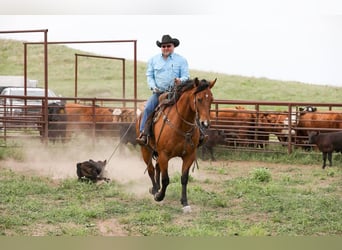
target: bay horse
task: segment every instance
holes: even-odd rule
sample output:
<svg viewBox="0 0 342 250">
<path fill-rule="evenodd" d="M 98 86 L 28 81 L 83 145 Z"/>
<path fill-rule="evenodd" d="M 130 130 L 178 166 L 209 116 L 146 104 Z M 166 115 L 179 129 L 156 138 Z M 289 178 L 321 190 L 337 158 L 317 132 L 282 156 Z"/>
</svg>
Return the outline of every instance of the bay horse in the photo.
<svg viewBox="0 0 342 250">
<path fill-rule="evenodd" d="M 181 198 L 181 202 L 184 212 L 191 211 L 187 198 L 187 186 L 189 174 L 189 169 L 196 159 L 196 153 L 199 142 L 200 134 L 199 125 L 207 129 L 210 124 L 210 110 L 213 99 L 211 89 L 217 80 L 211 81 L 196 79 L 186 81 L 185 83 L 175 86 L 171 102 L 163 106 L 163 101 L 160 102 L 154 114 L 151 129 L 151 135 L 148 139 L 147 145 L 142 145 L 141 148 L 142 157 L 147 166 L 147 170 L 152 183 L 152 187 L 149 192 L 154 196 L 155 201 L 161 201 L 164 199 L 167 187 L 169 183 L 168 167 L 168 163 L 171 158 L 178 157 L 182 158 L 181 183 L 182 187 Z M 141 114 L 136 123 L 136 133 L 139 134 L 140 121 L 143 114 Z M 153 156 L 156 162 L 154 167 L 152 161 Z M 160 184 L 160 175 L 161 177 L 161 185 Z"/>
</svg>

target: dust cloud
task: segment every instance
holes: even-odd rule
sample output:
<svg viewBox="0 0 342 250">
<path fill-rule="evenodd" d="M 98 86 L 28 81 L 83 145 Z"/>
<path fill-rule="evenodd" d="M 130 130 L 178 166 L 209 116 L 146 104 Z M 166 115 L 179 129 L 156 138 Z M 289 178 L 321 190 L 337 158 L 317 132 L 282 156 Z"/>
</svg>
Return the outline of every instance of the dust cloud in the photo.
<svg viewBox="0 0 342 250">
<path fill-rule="evenodd" d="M 99 140 L 93 141 L 88 138 L 79 138 L 81 139 L 66 143 L 45 144 L 38 141 L 32 141 L 24 142 L 22 149 L 24 156 L 24 161 L 7 160 L 1 163 L 2 167 L 10 169 L 14 171 L 29 175 L 43 176 L 48 177 L 55 181 L 71 178 L 77 178 L 76 169 L 76 164 L 91 159 L 96 161 L 101 160 L 108 160 L 105 170 L 105 176 L 121 184 L 126 191 L 139 195 L 148 194 L 148 189 L 152 185 L 146 170 L 146 166 L 141 156 L 139 145 L 136 148 L 131 145 L 125 145 L 121 144 L 117 141 L 111 140 Z M 169 173 L 171 177 L 174 172 L 180 172 L 181 168 L 181 163 L 180 159 L 176 158 L 169 161 Z"/>
</svg>

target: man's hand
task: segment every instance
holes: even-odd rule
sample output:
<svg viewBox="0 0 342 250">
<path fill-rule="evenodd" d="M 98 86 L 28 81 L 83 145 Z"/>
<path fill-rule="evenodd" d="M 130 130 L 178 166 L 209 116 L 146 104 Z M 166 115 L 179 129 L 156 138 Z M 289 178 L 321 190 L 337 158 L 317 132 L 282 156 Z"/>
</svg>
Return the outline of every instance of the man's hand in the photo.
<svg viewBox="0 0 342 250">
<path fill-rule="evenodd" d="M 155 87 L 154 87 L 152 91 L 153 91 L 154 94 L 157 94 L 161 92 L 159 88 Z"/>
<path fill-rule="evenodd" d="M 181 79 L 179 78 L 175 78 L 175 80 L 174 81 L 176 85 L 182 84 L 181 83 Z"/>
</svg>

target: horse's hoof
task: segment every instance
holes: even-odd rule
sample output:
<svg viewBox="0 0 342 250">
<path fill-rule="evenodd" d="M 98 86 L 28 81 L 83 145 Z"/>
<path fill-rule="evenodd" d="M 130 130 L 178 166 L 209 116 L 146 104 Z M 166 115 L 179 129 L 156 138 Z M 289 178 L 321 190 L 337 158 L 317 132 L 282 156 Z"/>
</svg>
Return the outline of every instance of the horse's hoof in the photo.
<svg viewBox="0 0 342 250">
<path fill-rule="evenodd" d="M 163 200 L 165 198 L 159 194 L 161 193 L 156 193 L 154 196 L 155 201 L 159 202 Z"/>
<path fill-rule="evenodd" d="M 185 213 L 190 213 L 191 212 L 191 208 L 188 204 L 186 207 L 185 205 L 182 209 L 184 214 Z"/>
<path fill-rule="evenodd" d="M 152 187 L 150 188 L 149 189 L 149 193 L 153 195 L 154 195 L 159 191 L 157 190 Z"/>
</svg>

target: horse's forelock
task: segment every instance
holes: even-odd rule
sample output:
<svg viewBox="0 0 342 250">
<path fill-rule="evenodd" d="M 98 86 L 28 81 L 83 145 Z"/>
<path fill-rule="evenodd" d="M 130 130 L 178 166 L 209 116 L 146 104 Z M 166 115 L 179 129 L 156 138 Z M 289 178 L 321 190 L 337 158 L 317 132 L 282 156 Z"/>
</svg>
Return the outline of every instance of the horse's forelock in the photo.
<svg viewBox="0 0 342 250">
<path fill-rule="evenodd" d="M 206 89 L 210 86 L 209 82 L 204 79 L 203 78 L 200 82 L 200 84 L 198 85 L 196 90 L 195 93 L 196 94 Z"/>
</svg>

